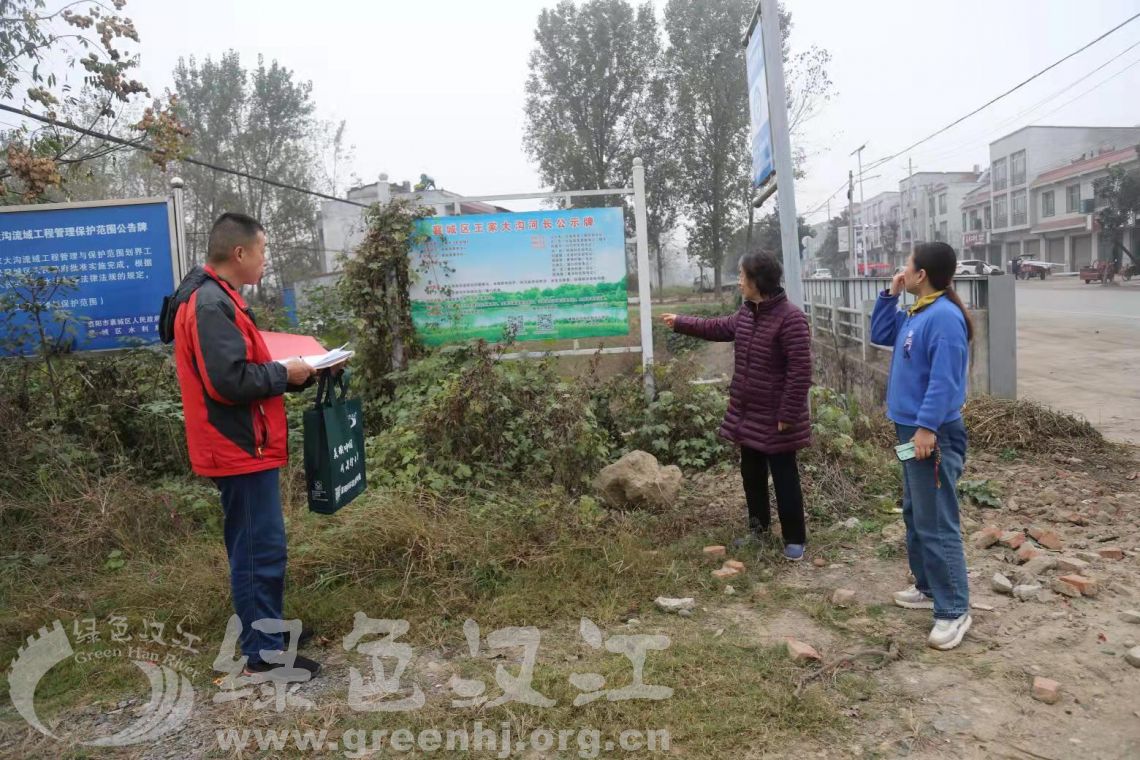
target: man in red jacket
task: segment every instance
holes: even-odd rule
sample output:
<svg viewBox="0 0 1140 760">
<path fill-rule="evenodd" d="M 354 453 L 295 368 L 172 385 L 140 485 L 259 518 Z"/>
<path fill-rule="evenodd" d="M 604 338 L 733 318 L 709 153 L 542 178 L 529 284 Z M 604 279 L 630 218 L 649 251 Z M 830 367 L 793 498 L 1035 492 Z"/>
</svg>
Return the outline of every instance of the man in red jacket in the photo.
<svg viewBox="0 0 1140 760">
<path fill-rule="evenodd" d="M 286 548 L 286 541 L 279 489 L 279 469 L 287 463 L 287 425 L 282 393 L 302 389 L 311 383 L 316 370 L 298 358 L 282 362 L 272 360 L 249 309 L 239 291 L 242 286 L 259 283 L 265 268 L 266 233 L 260 222 L 244 214 L 225 213 L 215 223 L 210 232 L 206 265 L 189 272 L 176 291 L 174 328 L 175 356 L 184 410 L 189 455 L 194 473 L 213 479 L 220 492 L 224 516 L 224 537 L 229 561 L 233 607 L 242 624 L 241 649 L 247 660 L 246 673 L 262 673 L 282 665 L 277 655 L 268 662 L 261 655 L 285 650 L 283 633 L 258 630 L 253 624 L 262 619 L 282 621 Z M 315 675 L 320 665 L 299 655 L 292 665 Z"/>
</svg>

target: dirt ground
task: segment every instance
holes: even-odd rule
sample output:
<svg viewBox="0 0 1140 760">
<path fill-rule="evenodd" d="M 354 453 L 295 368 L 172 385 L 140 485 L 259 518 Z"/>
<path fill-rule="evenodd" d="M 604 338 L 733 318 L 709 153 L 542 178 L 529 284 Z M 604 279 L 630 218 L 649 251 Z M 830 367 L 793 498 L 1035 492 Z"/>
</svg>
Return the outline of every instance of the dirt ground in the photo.
<svg viewBox="0 0 1140 760">
<path fill-rule="evenodd" d="M 984 453 L 969 460 L 965 479 L 990 482 L 1003 506 L 987 509 L 966 501 L 963 508 L 974 624 L 960 649 L 939 653 L 924 646 L 931 622 L 929 612 L 904 610 L 890 605 L 891 593 L 909 584 L 901 519 L 896 513 L 855 527 L 812 526 L 819 539 L 809 546 L 808 561 L 793 566 L 752 550 L 729 553 L 747 564 L 744 574 L 730 581 L 737 593 L 698 592 L 696 613 L 688 619 L 656 611 L 649 599 L 638 613 L 638 630 L 675 636 L 727 637 L 743 648 L 781 646 L 789 636 L 816 647 L 826 666 L 849 652 L 897 645 L 900 658 L 866 674 L 870 685 L 845 701 L 845 721 L 822 739 L 816 736 L 775 753 L 740 750 L 739 757 L 849 757 L 1113 759 L 1140 758 L 1140 669 L 1127 663 L 1123 654 L 1140 640 L 1140 624 L 1126 622 L 1121 613 L 1140 609 L 1140 498 L 1133 479 L 1140 463 L 1113 468 L 1061 454 L 1010 460 Z M 1100 585 L 1096 597 L 1070 598 L 1049 590 L 1057 569 L 1043 569 L 1035 579 L 1024 577 L 1013 551 L 999 544 L 980 549 L 975 535 L 987 526 L 1024 535 L 1031 528 L 1053 529 L 1063 544 L 1058 552 L 1039 548 L 1045 557 L 1083 558 L 1090 566 L 1082 572 Z M 124 756 L 154 759 L 221 756 L 211 742 L 217 725 L 252 725 L 248 706 L 241 703 L 202 706 L 178 733 Z M 745 513 L 736 474 L 724 472 L 690 481 L 685 498 L 717 523 Z M 403 678 L 420 683 L 430 699 L 442 699 L 458 666 L 434 652 L 418 656 Z M 327 645 L 316 653 L 326 663 L 326 675 L 296 692 L 321 702 L 342 699 L 348 665 L 337 647 Z M 999 571 L 1014 581 L 1036 582 L 1044 587 L 1027 602 L 992 590 L 991 579 Z M 1061 683 L 1061 701 L 1051 705 L 1033 700 L 1030 683 L 1038 675 Z M 21 756 L 38 757 L 53 746 L 28 729 Z M 842 611 L 830 603 L 833 592 L 841 587 L 855 591 L 855 601 Z M 1099 551 L 1119 547 L 1122 559 L 1101 558 Z M 813 688 L 838 689 L 828 674 Z M 813 676 L 820 664 L 805 665 L 802 677 Z M 683 745 L 674 745 L 671 755 L 689 757 Z M 82 715 L 68 720 L 83 729 Z M 89 720 L 106 720 L 93 710 Z M 706 561 L 694 551 L 693 563 Z"/>
<path fill-rule="evenodd" d="M 1018 394 L 1085 417 L 1110 439 L 1140 445 L 1140 386 L 1134 381 L 1140 366 L 1140 280 L 1109 287 L 1085 284 L 1072 278 L 1041 281 L 1026 281 L 1017 283 L 1018 363 Z"/>
<path fill-rule="evenodd" d="M 742 648 L 782 647 L 789 636 L 817 648 L 824 662 L 804 664 L 799 678 L 841 702 L 844 719 L 831 729 L 774 750 L 740 746 L 739 757 L 1018 758 L 1100 760 L 1140 758 L 1140 670 L 1124 658 L 1140 641 L 1140 624 L 1129 622 L 1124 613 L 1140 610 L 1140 460 L 1132 448 L 1111 462 L 1092 456 L 971 453 L 964 479 L 986 483 L 1002 502 L 996 509 L 963 499 L 962 524 L 967 550 L 974 624 L 960 649 L 939 653 L 924 646 L 931 625 L 930 612 L 904 610 L 891 605 L 891 593 L 909 585 L 901 516 L 893 512 L 855 526 L 813 525 L 807 561 L 794 565 L 776 560 L 772 550 L 729 552 L 747 566 L 743 574 L 729 581 L 736 591 L 662 588 L 664 594 L 696 597 L 697 608 L 689 619 L 658 612 L 648 598 L 636 613 L 640 632 L 728 640 Z M 1127 374 L 1136 363 L 1135 322 L 1061 313 L 1028 305 L 1018 323 L 1021 385 L 1024 394 L 1081 413 L 1110 436 L 1125 440 L 1139 428 L 1132 417 L 1110 411 L 1092 387 L 1107 384 L 1137 409 Z M 239 756 L 217 751 L 213 733 L 219 725 L 257 725 L 248 704 L 201 705 L 182 729 L 156 744 L 113 755 L 152 760 Z M 1033 547 L 1029 531 L 1054 530 L 1061 543 L 1057 551 L 1037 546 L 1043 557 L 1088 564 L 1080 573 L 1097 582 L 1097 595 L 1072 598 L 1052 590 L 1063 571 L 1037 559 L 1031 578 L 1013 551 L 1000 543 L 982 548 L 978 534 L 986 527 L 1021 536 Z M 744 516 L 738 475 L 730 472 L 690 479 L 684 497 L 692 508 L 708 514 L 710 531 Z M 325 675 L 295 692 L 323 704 L 343 702 L 349 664 L 338 647 L 320 641 L 314 655 L 325 663 Z M 448 681 L 463 670 L 442 652 L 425 652 L 414 660 L 403 677 L 421 685 L 430 702 L 446 698 Z M 0 729 L 0 756 L 53 757 L 59 746 L 15 722 Z M 702 356 L 710 378 L 731 372 L 731 344 L 708 346 Z M 831 670 L 847 654 L 867 650 L 897 651 L 899 657 L 865 672 L 866 659 Z M 109 719 L 98 708 L 79 708 L 65 720 L 81 734 Z M 1042 589 L 1022 600 L 993 589 L 994 573 Z M 1084 297 L 1070 282 L 1059 289 L 1036 289 L 1018 304 Z M 1059 681 L 1061 699 L 1050 706 L 1031 697 L 1035 676 Z M 311 725 L 330 725 L 349 710 L 341 703 L 312 718 Z M 842 609 L 830 602 L 837 588 L 855 591 L 854 601 Z M 866 686 L 852 691 L 833 675 L 859 673 Z M 696 758 L 679 742 L 670 755 Z M 141 706 L 142 699 L 121 704 L 126 713 Z M 1058 363 L 1057 356 L 1078 357 L 1071 362 Z M 692 563 L 707 561 L 696 550 Z M 1088 385 L 1087 395 L 1072 389 Z M 529 758 L 558 756 L 530 753 Z"/>
</svg>

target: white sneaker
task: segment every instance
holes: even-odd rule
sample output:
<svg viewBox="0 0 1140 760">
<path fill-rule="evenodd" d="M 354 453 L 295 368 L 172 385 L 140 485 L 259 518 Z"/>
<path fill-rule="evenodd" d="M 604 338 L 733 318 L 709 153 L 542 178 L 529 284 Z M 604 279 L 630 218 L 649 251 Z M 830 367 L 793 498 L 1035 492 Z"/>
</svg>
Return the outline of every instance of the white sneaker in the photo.
<svg viewBox="0 0 1140 760">
<path fill-rule="evenodd" d="M 928 639 L 929 646 L 942 651 L 953 649 L 959 645 L 972 624 L 972 617 L 967 613 L 953 620 L 937 619 Z"/>
<path fill-rule="evenodd" d="M 908 609 L 933 609 L 933 603 L 932 599 L 921 592 L 913 585 L 907 589 L 893 594 L 893 598 L 896 605 Z"/>
</svg>

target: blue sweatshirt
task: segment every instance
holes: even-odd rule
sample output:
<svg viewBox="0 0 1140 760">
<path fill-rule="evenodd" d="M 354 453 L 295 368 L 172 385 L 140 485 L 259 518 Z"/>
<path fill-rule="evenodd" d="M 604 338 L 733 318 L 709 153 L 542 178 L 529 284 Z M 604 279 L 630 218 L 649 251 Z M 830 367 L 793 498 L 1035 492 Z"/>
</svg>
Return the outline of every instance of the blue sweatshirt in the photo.
<svg viewBox="0 0 1140 760">
<path fill-rule="evenodd" d="M 883 291 L 877 301 L 871 319 L 871 343 L 894 347 L 887 392 L 888 417 L 896 423 L 936 431 L 945 423 L 959 419 L 966 399 L 969 350 L 965 319 L 957 305 L 944 295 L 912 316 L 899 308 L 898 299 Z"/>
</svg>

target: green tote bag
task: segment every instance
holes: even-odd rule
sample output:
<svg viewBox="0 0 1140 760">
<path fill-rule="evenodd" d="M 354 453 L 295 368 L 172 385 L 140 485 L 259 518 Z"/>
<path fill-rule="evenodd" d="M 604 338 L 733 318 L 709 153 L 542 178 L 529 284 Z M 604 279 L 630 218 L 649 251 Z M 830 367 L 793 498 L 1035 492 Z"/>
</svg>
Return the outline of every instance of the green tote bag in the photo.
<svg viewBox="0 0 1140 760">
<path fill-rule="evenodd" d="M 303 419 L 305 472 L 309 507 L 311 511 L 326 514 L 333 514 L 365 491 L 367 486 L 365 467 L 363 419 L 360 401 L 346 399 L 346 387 L 343 373 L 334 379 L 329 372 L 321 372 L 319 380 L 315 407 L 305 411 Z"/>
</svg>

